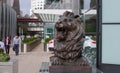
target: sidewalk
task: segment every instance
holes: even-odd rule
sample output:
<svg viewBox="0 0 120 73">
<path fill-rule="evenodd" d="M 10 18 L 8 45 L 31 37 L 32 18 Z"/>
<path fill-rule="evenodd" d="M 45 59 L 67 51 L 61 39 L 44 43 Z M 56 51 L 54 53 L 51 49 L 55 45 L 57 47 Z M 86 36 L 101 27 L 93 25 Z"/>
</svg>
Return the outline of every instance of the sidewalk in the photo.
<svg viewBox="0 0 120 73">
<path fill-rule="evenodd" d="M 10 53 L 11 59 L 17 59 L 18 61 L 18 71 L 19 69 L 18 73 L 39 73 L 41 63 L 44 62 L 49 62 L 49 57 L 53 55 L 49 52 L 44 52 L 43 49 L 43 43 L 42 43 L 35 48 L 35 49 L 30 52 L 24 53 L 20 52 L 19 55 L 20 56 L 16 56 L 12 49 L 11 48 Z"/>
</svg>

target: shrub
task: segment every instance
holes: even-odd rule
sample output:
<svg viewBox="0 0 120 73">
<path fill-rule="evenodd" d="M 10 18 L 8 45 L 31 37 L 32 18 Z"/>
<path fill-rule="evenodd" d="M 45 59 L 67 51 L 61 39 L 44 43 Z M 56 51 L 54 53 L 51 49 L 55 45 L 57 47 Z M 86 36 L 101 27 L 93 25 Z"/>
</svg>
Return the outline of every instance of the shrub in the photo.
<svg viewBox="0 0 120 73">
<path fill-rule="evenodd" d="M 82 50 L 82 55 L 87 58 L 90 63 L 94 66 L 96 66 L 96 48 L 92 48 L 88 46 L 86 47 Z"/>
<path fill-rule="evenodd" d="M 26 43 L 29 44 L 34 42 L 35 41 L 40 39 L 40 37 L 32 37 L 30 38 L 24 38 L 24 40 L 22 40 L 22 43 Z"/>
<path fill-rule="evenodd" d="M 52 39 L 50 38 L 45 38 L 44 42 L 45 44 L 50 43 L 48 42 Z"/>
<path fill-rule="evenodd" d="M 0 54 L 4 52 L 4 51 L 1 47 L 0 50 Z"/>
<path fill-rule="evenodd" d="M 5 54 L 2 48 L 0 48 L 0 62 L 6 62 L 10 60 L 10 58 L 9 54 Z"/>
</svg>

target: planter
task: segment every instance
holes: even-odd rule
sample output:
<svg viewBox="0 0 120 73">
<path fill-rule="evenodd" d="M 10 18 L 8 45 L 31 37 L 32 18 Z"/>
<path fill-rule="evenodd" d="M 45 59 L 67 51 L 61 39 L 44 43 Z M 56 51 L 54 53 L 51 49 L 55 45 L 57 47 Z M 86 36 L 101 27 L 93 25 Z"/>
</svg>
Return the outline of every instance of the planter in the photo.
<svg viewBox="0 0 120 73">
<path fill-rule="evenodd" d="M 44 44 L 44 51 L 49 52 L 49 49 L 48 44 Z"/>
<path fill-rule="evenodd" d="M 36 41 L 30 44 L 26 44 L 25 42 L 25 44 L 21 44 L 21 52 L 25 52 L 24 53 L 32 51 L 35 47 L 39 45 L 41 42 L 40 40 L 36 40 Z"/>
<path fill-rule="evenodd" d="M 47 44 L 46 49 L 47 52 L 49 52 L 49 46 L 48 48 L 49 44 Z"/>
<path fill-rule="evenodd" d="M 24 47 L 23 52 L 26 53 L 27 51 L 27 44 L 23 44 L 23 49 Z"/>
<path fill-rule="evenodd" d="M 46 44 L 44 42 L 44 51 L 46 51 Z"/>
<path fill-rule="evenodd" d="M 0 62 L 0 73 L 18 73 L 18 61 L 14 59 L 9 60 L 11 61 L 5 62 Z"/>
</svg>

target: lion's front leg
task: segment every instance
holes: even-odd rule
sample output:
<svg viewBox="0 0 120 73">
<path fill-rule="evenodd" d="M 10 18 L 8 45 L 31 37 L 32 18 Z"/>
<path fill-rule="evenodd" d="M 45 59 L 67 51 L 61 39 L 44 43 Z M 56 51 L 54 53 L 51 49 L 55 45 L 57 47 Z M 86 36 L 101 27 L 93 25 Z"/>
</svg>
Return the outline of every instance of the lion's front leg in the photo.
<svg viewBox="0 0 120 73">
<path fill-rule="evenodd" d="M 63 60 L 62 60 L 59 58 L 55 56 L 51 56 L 53 57 L 50 57 L 50 61 L 52 65 L 63 65 Z"/>
</svg>

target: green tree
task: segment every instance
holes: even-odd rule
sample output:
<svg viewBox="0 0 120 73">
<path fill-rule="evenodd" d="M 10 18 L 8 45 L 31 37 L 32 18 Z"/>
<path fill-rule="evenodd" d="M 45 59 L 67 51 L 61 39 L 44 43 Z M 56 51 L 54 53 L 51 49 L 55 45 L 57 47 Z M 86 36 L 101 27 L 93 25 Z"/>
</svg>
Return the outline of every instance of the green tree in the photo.
<svg viewBox="0 0 120 73">
<path fill-rule="evenodd" d="M 27 30 L 28 32 L 27 27 L 27 23 L 19 23 L 18 28 L 21 28 L 23 32 L 23 35 L 27 35 Z"/>
</svg>

